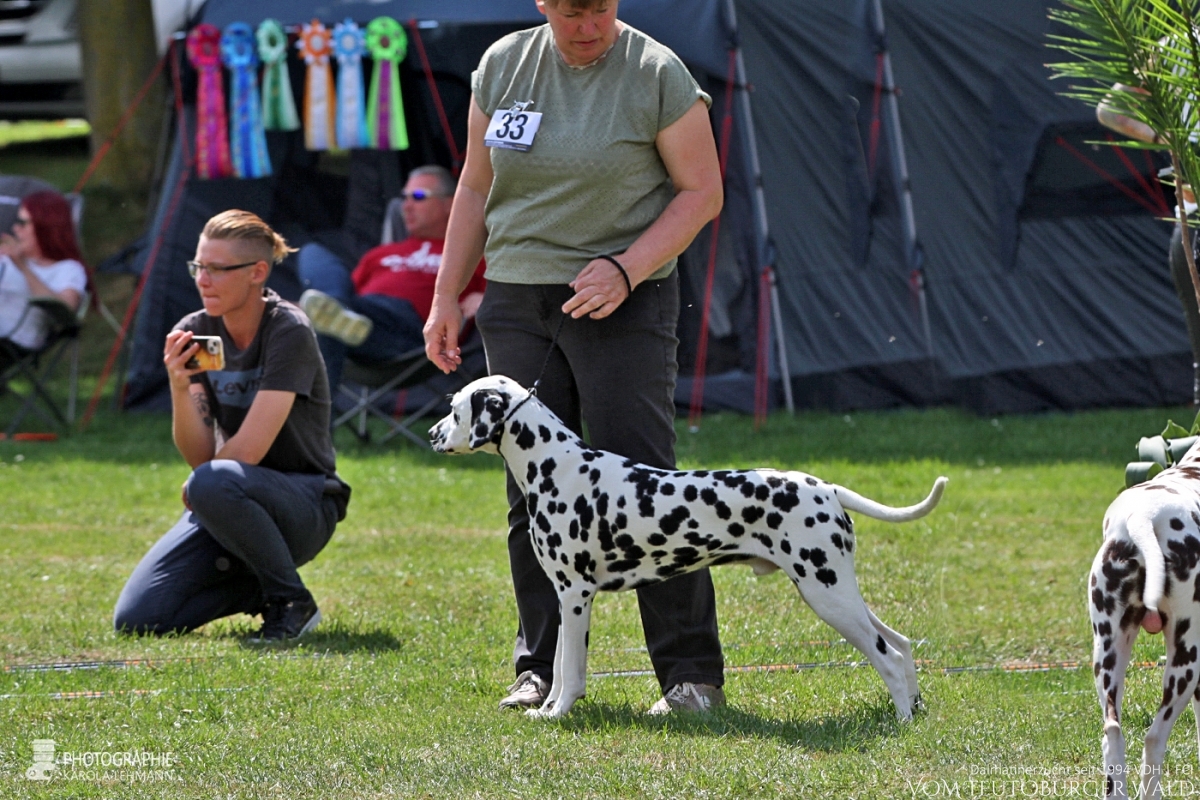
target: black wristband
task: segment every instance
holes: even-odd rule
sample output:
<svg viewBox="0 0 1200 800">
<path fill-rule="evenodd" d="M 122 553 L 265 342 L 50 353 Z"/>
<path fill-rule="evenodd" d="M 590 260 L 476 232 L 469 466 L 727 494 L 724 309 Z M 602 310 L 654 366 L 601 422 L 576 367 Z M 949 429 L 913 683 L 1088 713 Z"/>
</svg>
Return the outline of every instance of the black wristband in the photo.
<svg viewBox="0 0 1200 800">
<path fill-rule="evenodd" d="M 615 257 L 607 254 L 603 254 L 596 257 L 607 261 L 616 267 L 625 281 L 629 295 L 632 295 L 633 287 L 629 275 L 625 269 Z"/>
</svg>

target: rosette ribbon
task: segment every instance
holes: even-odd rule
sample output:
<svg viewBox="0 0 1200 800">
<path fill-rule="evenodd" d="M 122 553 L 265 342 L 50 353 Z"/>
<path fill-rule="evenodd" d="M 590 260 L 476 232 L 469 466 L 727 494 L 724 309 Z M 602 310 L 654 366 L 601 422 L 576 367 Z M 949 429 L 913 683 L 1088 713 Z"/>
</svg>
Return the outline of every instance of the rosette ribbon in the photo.
<svg viewBox="0 0 1200 800">
<path fill-rule="evenodd" d="M 366 51 L 365 35 L 356 23 L 348 18 L 333 28 L 333 49 L 339 65 L 337 88 L 336 139 L 339 147 L 345 149 L 366 147 L 368 143 L 363 84 L 361 68 L 361 60 Z"/>
<path fill-rule="evenodd" d="M 296 108 L 287 66 L 287 36 L 279 21 L 267 18 L 257 27 L 256 36 L 259 56 L 264 66 L 262 82 L 262 119 L 264 130 L 293 131 L 300 128 L 300 120 Z"/>
<path fill-rule="evenodd" d="M 307 149 L 317 151 L 330 149 L 335 143 L 335 109 L 336 101 L 330 66 L 331 41 L 328 29 L 319 21 L 315 19 L 311 23 L 303 26 L 296 45 L 308 66 L 306 79 L 304 103 L 305 141 Z"/>
<path fill-rule="evenodd" d="M 233 172 L 230 156 L 219 46 L 221 34 L 219 29 L 210 24 L 205 23 L 196 26 L 187 36 L 187 55 L 198 74 L 196 149 L 196 166 L 197 176 L 202 179 L 222 178 L 231 176 Z"/>
<path fill-rule="evenodd" d="M 407 39 L 401 24 L 388 17 L 378 17 L 367 25 L 366 47 L 375 61 L 367 111 L 370 146 L 380 149 L 404 150 L 409 147 L 400 87 L 398 64 L 406 55 Z"/>
<path fill-rule="evenodd" d="M 231 73 L 230 90 L 230 137 L 232 161 L 235 175 L 241 178 L 256 178 L 271 175 L 271 169 L 260 112 L 260 103 L 257 82 L 258 57 L 254 32 L 248 23 L 234 22 L 225 28 L 220 41 L 222 60 Z"/>
</svg>

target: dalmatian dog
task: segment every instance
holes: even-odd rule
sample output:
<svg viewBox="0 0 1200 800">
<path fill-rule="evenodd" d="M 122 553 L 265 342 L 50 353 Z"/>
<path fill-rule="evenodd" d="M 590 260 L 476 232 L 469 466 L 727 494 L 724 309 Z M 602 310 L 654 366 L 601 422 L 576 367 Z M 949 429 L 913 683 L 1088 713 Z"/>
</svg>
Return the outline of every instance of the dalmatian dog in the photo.
<svg viewBox="0 0 1200 800">
<path fill-rule="evenodd" d="M 1106 797 L 1127 798 L 1125 747 L 1120 718 L 1125 676 L 1139 628 L 1164 633 L 1167 657 L 1161 703 L 1144 739 L 1140 798 L 1161 798 L 1161 768 L 1170 731 L 1190 699 L 1200 719 L 1200 664 L 1197 657 L 1200 646 L 1200 455 L 1195 447 L 1174 467 L 1163 471 L 1149 481 L 1127 489 L 1110 504 L 1103 521 L 1103 543 L 1090 569 L 1089 606 L 1094 639 L 1093 669 L 1104 722 L 1102 745 L 1106 778 Z"/>
<path fill-rule="evenodd" d="M 884 624 L 864 605 L 854 573 L 855 535 L 847 509 L 895 523 L 924 517 L 938 504 L 948 479 L 940 477 L 923 503 L 905 508 L 891 508 L 804 473 L 767 470 L 676 471 L 657 469 L 587 446 L 532 394 L 507 377 L 491 376 L 469 384 L 452 397 L 452 412 L 430 431 L 433 450 L 451 455 L 481 451 L 501 454 L 526 497 L 535 552 L 558 593 L 562 623 L 555 657 L 553 683 L 543 707 L 526 712 L 538 717 L 562 717 L 585 692 L 587 638 L 592 604 L 597 592 L 635 589 L 709 566 L 743 561 L 761 575 L 782 568 L 814 611 L 868 658 L 886 683 L 900 719 L 908 720 L 921 699 L 909 640 Z"/>
</svg>

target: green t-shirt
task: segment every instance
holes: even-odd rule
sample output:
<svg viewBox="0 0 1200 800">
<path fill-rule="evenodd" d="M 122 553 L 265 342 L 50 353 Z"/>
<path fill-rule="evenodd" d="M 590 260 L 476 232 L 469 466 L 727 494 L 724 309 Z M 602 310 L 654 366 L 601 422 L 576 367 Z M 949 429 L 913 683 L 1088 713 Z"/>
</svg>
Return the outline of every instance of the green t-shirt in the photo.
<svg viewBox="0 0 1200 800">
<path fill-rule="evenodd" d="M 497 109 L 532 100 L 528 110 L 544 114 L 529 152 L 490 147 L 494 179 L 487 199 L 485 221 L 488 232 L 486 250 L 487 280 L 529 284 L 569 283 L 596 255 L 622 253 L 661 215 L 675 193 L 654 141 L 659 132 L 681 118 L 699 100 L 712 104 L 674 52 L 626 24 L 606 57 L 586 68 L 570 68 L 558 52 L 548 25 L 507 35 L 489 48 L 471 79 L 475 100 L 490 119 Z M 676 266 L 674 258 L 650 277 L 663 278 Z"/>
</svg>

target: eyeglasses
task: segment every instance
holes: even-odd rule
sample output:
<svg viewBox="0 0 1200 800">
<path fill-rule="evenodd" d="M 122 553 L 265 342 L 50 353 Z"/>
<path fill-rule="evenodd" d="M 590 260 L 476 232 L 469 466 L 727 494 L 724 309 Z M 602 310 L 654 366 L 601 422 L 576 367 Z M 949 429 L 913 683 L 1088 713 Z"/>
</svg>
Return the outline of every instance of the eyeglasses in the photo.
<svg viewBox="0 0 1200 800">
<path fill-rule="evenodd" d="M 196 278 L 201 271 L 205 271 L 212 277 L 219 273 L 236 270 L 255 265 L 258 261 L 247 262 L 239 264 L 227 266 L 220 266 L 206 265 L 194 260 L 186 262 L 191 278 Z"/>
<path fill-rule="evenodd" d="M 31 224 L 32 220 L 28 218 L 17 217 L 12 224 L 13 227 L 23 227 Z"/>
<path fill-rule="evenodd" d="M 415 189 L 410 192 L 401 192 L 400 196 L 402 200 L 423 201 L 430 198 L 439 197 L 445 197 L 445 195 L 439 194 L 423 189 Z"/>
</svg>

